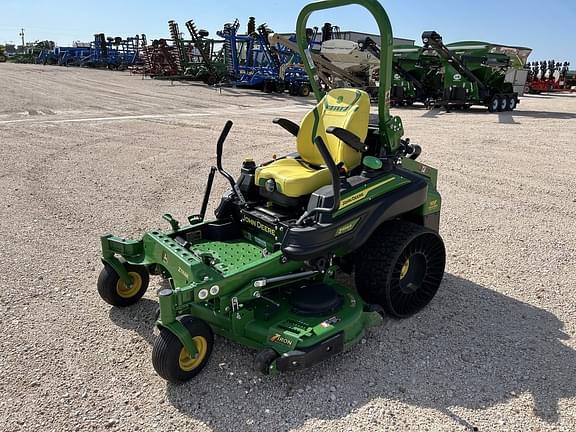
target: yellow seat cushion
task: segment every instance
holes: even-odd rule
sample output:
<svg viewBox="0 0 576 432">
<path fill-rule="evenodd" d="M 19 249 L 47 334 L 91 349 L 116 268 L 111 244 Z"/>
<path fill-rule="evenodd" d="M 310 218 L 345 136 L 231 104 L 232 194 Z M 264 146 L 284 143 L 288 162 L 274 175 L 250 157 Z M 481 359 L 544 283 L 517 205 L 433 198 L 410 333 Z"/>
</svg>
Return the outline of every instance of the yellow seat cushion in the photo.
<svg viewBox="0 0 576 432">
<path fill-rule="evenodd" d="M 310 194 L 321 187 L 331 183 L 331 176 L 328 168 L 316 169 L 309 166 L 300 160 L 287 158 L 275 161 L 269 165 L 256 169 L 256 179 L 257 185 L 263 187 L 268 179 L 274 179 L 276 184 L 276 190 L 283 195 L 294 198 Z"/>
<path fill-rule="evenodd" d="M 363 142 L 367 136 L 370 108 L 370 98 L 366 92 L 358 89 L 345 88 L 330 90 L 313 110 L 306 114 L 300 125 L 296 141 L 297 150 L 302 159 L 280 159 L 256 170 L 256 184 L 263 188 L 267 180 L 273 179 L 276 183 L 276 190 L 283 195 L 290 197 L 298 197 L 310 194 L 319 188 L 331 184 L 331 176 L 328 169 L 322 167 L 325 163 L 314 142 L 317 135 L 322 138 L 336 165 L 342 164 L 343 169 L 349 172 L 361 164 L 362 153 L 349 146 L 333 135 L 325 133 L 327 127 L 339 127 L 354 133 Z"/>
<path fill-rule="evenodd" d="M 306 115 L 301 122 L 296 144 L 298 152 L 303 160 L 314 165 L 324 165 L 323 159 L 314 142 L 315 136 L 320 136 L 325 143 L 327 148 L 336 164 L 343 163 L 345 169 L 349 171 L 355 168 L 361 163 L 362 155 L 335 136 L 325 132 L 328 127 L 339 127 L 354 133 L 363 143 L 367 135 L 370 110 L 370 98 L 366 92 L 358 89 L 346 88 L 340 88 L 329 91 L 315 108 Z"/>
</svg>

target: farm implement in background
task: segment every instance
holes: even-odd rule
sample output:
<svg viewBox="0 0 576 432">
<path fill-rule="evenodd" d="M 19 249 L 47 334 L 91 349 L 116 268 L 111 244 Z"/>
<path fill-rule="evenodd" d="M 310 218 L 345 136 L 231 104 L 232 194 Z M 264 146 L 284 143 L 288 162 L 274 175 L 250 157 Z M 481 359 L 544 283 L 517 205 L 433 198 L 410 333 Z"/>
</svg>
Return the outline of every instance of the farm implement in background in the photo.
<svg viewBox="0 0 576 432">
<path fill-rule="evenodd" d="M 232 23 L 227 23 L 217 34 L 224 39 L 224 52 L 229 82 L 231 86 L 260 89 L 269 93 L 274 92 L 283 93 L 286 89 L 293 95 L 307 96 L 310 92 L 310 85 L 305 71 L 301 64 L 301 59 L 294 41 L 290 44 L 270 37 L 274 32 L 264 24 L 257 27 L 255 17 L 250 17 L 248 23 L 246 34 L 239 34 L 240 23 L 237 19 Z"/>
<path fill-rule="evenodd" d="M 537 94 L 544 92 L 570 92 L 576 90 L 576 71 L 569 71 L 570 62 L 557 62 L 553 60 L 547 61 L 534 61 L 526 65 L 528 72 L 528 80 L 526 84 L 528 93 Z"/>
<path fill-rule="evenodd" d="M 35 59 L 35 63 L 47 65 L 76 66 L 103 68 L 108 68 L 114 70 L 124 70 L 130 67 L 141 65 L 142 61 L 141 57 L 143 48 L 146 41 L 145 35 L 124 38 L 120 37 L 107 37 L 102 33 L 94 35 L 94 41 L 87 46 L 65 47 L 57 47 L 47 50 L 42 50 Z"/>
</svg>

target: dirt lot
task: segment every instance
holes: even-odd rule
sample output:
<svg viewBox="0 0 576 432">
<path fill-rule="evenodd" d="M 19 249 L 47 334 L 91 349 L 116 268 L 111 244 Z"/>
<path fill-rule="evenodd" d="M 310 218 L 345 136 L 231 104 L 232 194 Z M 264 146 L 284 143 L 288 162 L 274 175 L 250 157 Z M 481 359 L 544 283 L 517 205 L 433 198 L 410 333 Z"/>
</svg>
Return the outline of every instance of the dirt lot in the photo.
<svg viewBox="0 0 576 432">
<path fill-rule="evenodd" d="M 448 249 L 447 274 L 436 298 L 426 310 L 412 318 L 372 330 L 357 348 L 302 373 L 263 377 L 251 371 L 254 352 L 219 338 L 209 365 L 194 381 L 182 386 L 168 385 L 154 373 L 151 363 L 156 281 L 140 304 L 124 310 L 109 307 L 98 296 L 95 283 L 100 269 L 98 236 L 110 232 L 135 237 L 147 230 L 167 226 L 160 216 L 168 211 L 180 219 L 198 210 L 209 165 L 213 163 L 216 137 L 228 117 L 236 123 L 226 144 L 225 165 L 235 171 L 244 157 L 254 156 L 259 161 L 293 150 L 293 139 L 270 121 L 280 115 L 298 121 L 313 100 L 227 89 L 221 93 L 203 86 L 150 81 L 123 73 L 7 64 L 0 65 L 0 188 L 2 195 L 0 210 L 0 261 L 4 269 L 0 274 L 0 431 L 137 430 L 193 431 L 286 430 L 312 431 L 447 430 L 511 431 L 576 430 L 576 179 L 576 96 L 526 96 L 515 113 L 490 114 L 480 111 L 446 113 L 419 109 L 395 110 L 403 119 L 407 136 L 424 147 L 422 161 L 439 168 L 444 205 L 441 229 Z M 223 192 L 225 185 L 219 180 L 216 194 Z"/>
</svg>

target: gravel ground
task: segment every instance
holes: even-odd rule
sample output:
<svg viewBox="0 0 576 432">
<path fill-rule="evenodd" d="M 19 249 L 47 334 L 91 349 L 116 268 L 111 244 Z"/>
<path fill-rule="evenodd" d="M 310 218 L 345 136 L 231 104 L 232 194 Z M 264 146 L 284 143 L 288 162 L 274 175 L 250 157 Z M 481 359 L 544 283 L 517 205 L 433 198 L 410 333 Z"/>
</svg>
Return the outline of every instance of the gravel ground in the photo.
<svg viewBox="0 0 576 432">
<path fill-rule="evenodd" d="M 576 430 L 576 267 L 576 185 L 574 165 L 576 158 L 576 96 L 526 96 L 515 113 L 490 114 L 480 111 L 448 113 L 418 109 L 401 110 L 407 137 L 423 145 L 422 161 L 439 168 L 444 205 L 441 230 L 448 249 L 447 273 L 436 299 L 418 316 L 371 330 L 357 348 L 302 373 L 261 377 L 251 370 L 254 352 L 219 338 L 209 365 L 194 381 L 181 386 L 168 385 L 154 373 L 151 363 L 156 280 L 142 302 L 128 309 L 111 308 L 97 297 L 96 280 L 100 269 L 99 236 L 107 232 L 136 237 L 148 230 L 166 226 L 160 215 L 169 211 L 179 219 L 198 209 L 217 136 L 226 119 L 236 121 L 226 146 L 225 165 L 235 171 L 244 157 L 254 156 L 259 161 L 293 150 L 293 139 L 270 121 L 280 115 L 298 121 L 313 100 L 245 91 L 216 91 L 202 86 L 151 81 L 121 73 L 39 66 L 0 64 L 0 134 L 1 152 L 0 261 L 6 271 L 0 272 L 0 323 L 2 330 L 0 361 L 0 431 L 147 430 L 178 431 L 313 431 L 442 430 L 517 431 Z M 224 181 L 218 180 L 216 194 L 224 191 Z"/>
</svg>

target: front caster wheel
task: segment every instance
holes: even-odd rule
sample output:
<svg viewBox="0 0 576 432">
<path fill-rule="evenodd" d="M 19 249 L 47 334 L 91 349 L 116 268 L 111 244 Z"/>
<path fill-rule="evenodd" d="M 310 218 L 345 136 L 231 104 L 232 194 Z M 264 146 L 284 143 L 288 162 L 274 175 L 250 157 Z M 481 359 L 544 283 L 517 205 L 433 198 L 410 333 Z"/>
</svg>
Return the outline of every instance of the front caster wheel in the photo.
<svg viewBox="0 0 576 432">
<path fill-rule="evenodd" d="M 443 278 L 445 263 L 445 249 L 441 238 L 436 232 L 406 221 L 392 221 L 381 226 L 377 230 L 360 250 L 356 258 L 355 281 L 358 292 L 366 302 L 380 304 L 388 315 L 398 318 L 409 317 L 427 305 L 435 295 Z"/>
<path fill-rule="evenodd" d="M 129 306 L 137 302 L 144 294 L 148 288 L 149 280 L 149 275 L 147 269 L 143 266 L 139 266 L 128 264 L 124 265 L 132 281 L 132 285 L 128 286 L 119 276 L 111 266 L 105 265 L 99 276 L 97 284 L 99 294 L 103 300 L 111 305 L 121 307 Z"/>
<path fill-rule="evenodd" d="M 212 330 L 206 322 L 197 318 L 188 316 L 182 318 L 181 322 L 189 332 L 195 345 L 197 352 L 196 356 L 191 356 L 176 336 L 169 330 L 165 328 L 161 329 L 160 334 L 154 343 L 152 355 L 152 360 L 154 368 L 159 375 L 166 380 L 172 383 L 181 383 L 189 380 L 198 374 L 204 367 L 207 363 L 211 354 L 214 343 L 214 338 Z"/>
<path fill-rule="evenodd" d="M 279 358 L 278 353 L 272 349 L 266 349 L 259 352 L 256 356 L 254 362 L 254 370 L 261 373 L 265 375 L 269 375 L 272 365 L 275 360 Z"/>
</svg>

